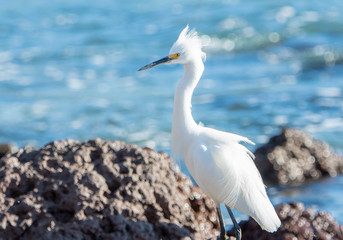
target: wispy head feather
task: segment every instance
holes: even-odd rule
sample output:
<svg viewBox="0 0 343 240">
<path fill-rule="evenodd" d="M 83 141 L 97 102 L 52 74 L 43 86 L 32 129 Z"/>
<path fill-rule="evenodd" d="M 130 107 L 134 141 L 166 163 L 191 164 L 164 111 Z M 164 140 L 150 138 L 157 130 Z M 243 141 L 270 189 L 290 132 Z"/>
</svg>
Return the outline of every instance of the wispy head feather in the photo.
<svg viewBox="0 0 343 240">
<path fill-rule="evenodd" d="M 194 29 L 190 30 L 188 24 L 181 32 L 177 40 L 172 47 L 170 53 L 174 53 L 178 52 L 183 53 L 189 55 L 196 55 L 197 57 L 201 57 L 205 62 L 206 58 L 206 54 L 202 51 L 203 44 L 197 33 Z"/>
</svg>

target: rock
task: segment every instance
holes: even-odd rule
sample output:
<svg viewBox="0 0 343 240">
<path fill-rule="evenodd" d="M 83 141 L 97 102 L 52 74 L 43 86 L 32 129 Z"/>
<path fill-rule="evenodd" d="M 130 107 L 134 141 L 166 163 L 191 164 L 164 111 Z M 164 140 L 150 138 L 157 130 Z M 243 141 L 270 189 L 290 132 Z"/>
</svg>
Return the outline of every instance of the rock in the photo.
<svg viewBox="0 0 343 240">
<path fill-rule="evenodd" d="M 314 140 L 307 134 L 297 129 L 288 128 L 283 130 L 281 134 L 271 138 L 267 144 L 259 148 L 255 152 L 256 160 L 255 162 L 265 182 L 273 184 L 279 183 L 282 184 L 296 184 L 301 183 L 307 180 L 318 179 L 324 176 L 330 176 L 334 177 L 343 172 L 343 158 L 335 154 L 331 148 L 326 144 L 322 142 Z"/>
<path fill-rule="evenodd" d="M 26 149 L 21 149 L 16 153 L 3 157 L 0 161 L 0 239 L 129 239 L 206 239 L 218 235 L 218 228 L 214 203 L 201 192 L 198 187 L 193 187 L 191 180 L 180 172 L 170 170 L 170 158 L 165 154 L 116 141 L 112 142 L 97 139 L 82 143 L 69 140 L 53 142 L 38 150 Z"/>
<path fill-rule="evenodd" d="M 16 146 L 12 144 L 4 143 L 0 143 L 0 158 L 1 158 L 7 154 L 12 153 L 18 150 Z"/>
<path fill-rule="evenodd" d="M 298 202 L 288 204 L 286 203 L 278 205 L 276 209 L 278 215 L 282 223 L 278 231 L 274 233 L 269 233 L 262 230 L 255 221 L 251 217 L 248 221 L 242 222 L 239 224 L 242 230 L 242 240 L 248 240 L 252 239 L 257 240 L 291 240 L 295 239 L 304 240 L 343 240 L 343 226 L 341 226 L 334 220 L 330 214 L 323 212 L 314 213 L 314 211 L 310 208 L 305 210 L 303 204 Z M 234 231 L 233 229 L 228 232 L 229 235 L 234 235 Z"/>
</svg>

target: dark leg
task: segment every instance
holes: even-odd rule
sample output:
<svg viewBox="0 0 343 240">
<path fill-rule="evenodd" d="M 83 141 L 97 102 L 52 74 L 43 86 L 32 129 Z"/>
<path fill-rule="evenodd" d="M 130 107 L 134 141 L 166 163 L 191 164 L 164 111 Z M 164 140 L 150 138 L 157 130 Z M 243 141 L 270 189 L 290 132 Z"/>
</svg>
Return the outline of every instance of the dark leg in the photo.
<svg viewBox="0 0 343 240">
<path fill-rule="evenodd" d="M 235 228 L 236 236 L 236 240 L 241 240 L 242 232 L 240 227 L 237 223 L 235 218 L 230 208 L 231 207 L 229 207 L 225 205 L 232 221 Z"/>
<path fill-rule="evenodd" d="M 226 235 L 225 226 L 223 220 L 221 211 L 220 206 L 220 204 L 216 204 L 216 207 L 219 221 L 220 227 L 220 240 L 226 240 Z"/>
</svg>

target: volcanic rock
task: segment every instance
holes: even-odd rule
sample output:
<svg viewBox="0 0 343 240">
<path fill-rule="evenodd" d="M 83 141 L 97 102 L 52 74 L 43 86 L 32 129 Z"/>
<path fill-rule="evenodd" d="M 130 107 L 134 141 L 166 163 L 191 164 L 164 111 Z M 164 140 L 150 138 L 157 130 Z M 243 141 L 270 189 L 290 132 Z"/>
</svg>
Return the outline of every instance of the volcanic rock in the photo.
<svg viewBox="0 0 343 240">
<path fill-rule="evenodd" d="M 0 143 L 0 158 L 1 158 L 7 154 L 12 153 L 16 151 L 17 151 L 17 147 L 15 145 L 6 143 Z"/>
<path fill-rule="evenodd" d="M 304 209 L 304 204 L 297 202 L 293 203 L 287 204 L 286 203 L 278 205 L 276 209 L 278 215 L 282 223 L 278 231 L 274 233 L 269 233 L 265 231 L 261 230 L 260 226 L 251 218 L 247 221 L 239 223 L 242 230 L 242 240 L 291 240 L 295 239 L 302 240 L 343 240 L 343 226 L 341 226 L 334 220 L 330 214 L 323 212 L 314 213 L 313 209 Z M 233 229 L 227 234 L 234 235 L 234 230 Z"/>
<path fill-rule="evenodd" d="M 259 148 L 255 152 L 256 160 L 255 162 L 265 182 L 273 184 L 279 183 L 282 184 L 296 184 L 301 183 L 307 180 L 319 179 L 323 176 L 330 176 L 334 177 L 343 172 L 343 158 L 334 153 L 332 149 L 325 143 L 313 139 L 307 134 L 300 130 L 296 129 L 287 128 L 282 130 L 281 134 L 271 138 L 267 144 Z"/>
<path fill-rule="evenodd" d="M 202 194 L 199 188 L 193 186 L 190 179 L 176 170 L 171 170 L 169 157 L 163 153 L 158 153 L 147 148 L 143 149 L 136 146 L 117 141 L 111 142 L 98 139 L 85 142 L 80 142 L 69 140 L 51 142 L 39 150 L 21 149 L 16 153 L 3 157 L 0 161 L 0 239 L 119 239 L 123 240 L 128 239 L 205 239 L 215 236 L 218 232 L 214 202 Z"/>
</svg>

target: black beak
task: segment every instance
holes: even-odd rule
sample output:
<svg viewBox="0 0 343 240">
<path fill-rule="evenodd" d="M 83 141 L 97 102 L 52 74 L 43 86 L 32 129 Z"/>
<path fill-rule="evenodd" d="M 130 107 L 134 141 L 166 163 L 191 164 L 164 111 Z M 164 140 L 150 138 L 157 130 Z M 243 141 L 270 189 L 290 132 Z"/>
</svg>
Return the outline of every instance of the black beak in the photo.
<svg viewBox="0 0 343 240">
<path fill-rule="evenodd" d="M 139 69 L 138 71 L 141 71 L 147 69 L 163 64 L 170 62 L 170 61 L 174 59 L 172 57 L 171 59 L 168 55 L 167 57 L 165 57 L 159 60 L 153 62 Z"/>
</svg>

